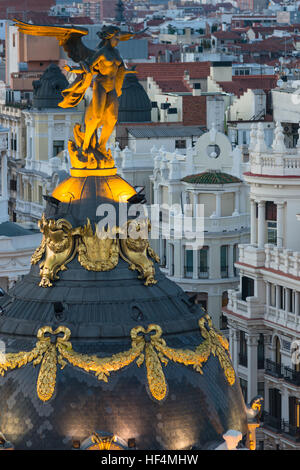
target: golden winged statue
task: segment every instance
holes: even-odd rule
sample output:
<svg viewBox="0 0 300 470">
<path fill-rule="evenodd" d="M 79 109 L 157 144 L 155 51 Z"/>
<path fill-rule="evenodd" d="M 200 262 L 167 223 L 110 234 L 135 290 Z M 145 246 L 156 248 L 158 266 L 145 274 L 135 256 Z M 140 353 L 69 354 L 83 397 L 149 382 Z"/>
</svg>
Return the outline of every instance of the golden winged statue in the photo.
<svg viewBox="0 0 300 470">
<path fill-rule="evenodd" d="M 123 61 L 116 47 L 120 41 L 125 41 L 135 36 L 135 33 L 121 31 L 118 26 L 103 26 L 101 31 L 97 33 L 101 40 L 97 48 L 93 50 L 85 46 L 81 38 L 89 33 L 86 28 L 70 26 L 48 26 L 29 24 L 18 20 L 14 20 L 20 32 L 28 35 L 56 37 L 70 59 L 79 65 L 75 67 L 65 66 L 66 70 L 77 75 L 73 83 L 66 89 L 62 91 L 63 100 L 58 105 L 63 108 L 76 107 L 83 98 L 88 88 L 92 85 L 93 89 L 92 99 L 86 110 L 84 118 L 85 129 L 83 131 L 79 123 L 74 126 L 74 136 L 75 142 L 69 140 L 69 150 L 72 166 L 76 168 L 87 168 L 91 169 L 102 168 L 109 168 L 114 164 L 111 154 L 106 148 L 107 142 L 116 124 L 118 115 L 118 98 L 122 92 L 123 81 L 126 73 L 133 73 L 133 71 L 126 71 Z M 98 130 L 102 125 L 101 133 L 98 139 Z"/>
</svg>

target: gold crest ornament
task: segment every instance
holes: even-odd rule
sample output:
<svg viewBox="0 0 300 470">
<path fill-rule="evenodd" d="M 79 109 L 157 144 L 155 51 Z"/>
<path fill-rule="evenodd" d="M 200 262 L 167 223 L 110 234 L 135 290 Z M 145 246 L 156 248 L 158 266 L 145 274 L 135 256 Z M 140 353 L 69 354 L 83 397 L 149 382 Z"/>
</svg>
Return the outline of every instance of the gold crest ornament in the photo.
<svg viewBox="0 0 300 470">
<path fill-rule="evenodd" d="M 101 436 L 97 433 L 93 433 L 91 437 L 91 440 L 92 444 L 97 444 L 95 445 L 90 447 L 89 450 L 119 450 L 119 447 L 114 445 L 115 441 L 116 443 L 116 438 L 113 434 L 113 436 Z"/>
<path fill-rule="evenodd" d="M 87 223 L 84 227 L 79 229 L 80 237 L 77 250 L 78 252 L 78 261 L 85 269 L 93 271 L 107 271 L 115 268 L 119 260 L 119 248 L 118 241 L 116 237 L 116 228 L 110 228 L 104 229 L 104 226 L 100 231 L 97 226 L 95 234 L 89 219 L 87 219 Z"/>
<path fill-rule="evenodd" d="M 66 264 L 70 262 L 74 257 L 76 251 L 75 246 L 76 241 L 73 236 L 76 230 L 72 229 L 72 225 L 67 220 L 63 219 L 56 220 L 52 219 L 46 219 L 44 213 L 38 224 L 43 235 L 42 242 L 32 256 L 31 261 L 32 264 L 36 264 L 43 256 L 45 253 L 45 259 L 40 264 L 40 272 L 41 280 L 39 285 L 42 287 L 48 287 L 52 286 L 52 281 L 58 279 L 57 273 L 60 269 L 62 271 L 67 269 Z"/>
<path fill-rule="evenodd" d="M 141 274 L 137 277 L 140 279 L 145 279 L 144 283 L 146 286 L 156 284 L 157 282 L 154 277 L 155 273 L 155 270 L 153 262 L 149 257 L 153 259 L 157 262 L 161 261 L 158 256 L 150 246 L 148 238 L 148 233 L 150 232 L 151 226 L 149 219 L 137 219 L 128 221 L 125 226 L 120 231 L 121 234 L 120 239 L 120 255 L 129 265 L 129 269 L 136 270 Z"/>
<path fill-rule="evenodd" d="M 168 389 L 163 366 L 167 366 L 169 360 L 187 366 L 192 366 L 197 373 L 204 374 L 203 367 L 209 358 L 211 354 L 217 357 L 222 368 L 227 382 L 232 386 L 235 381 L 235 373 L 230 360 L 227 340 L 213 328 L 210 317 L 206 315 L 199 320 L 200 330 L 204 340 L 195 350 L 169 348 L 162 336 L 163 332 L 159 325 L 151 324 L 146 328 L 138 326 L 131 330 L 131 346 L 129 350 L 117 353 L 109 357 L 101 357 L 78 353 L 73 350 L 70 340 L 71 332 L 67 327 L 60 326 L 54 332 L 50 326 L 45 326 L 40 329 L 37 334 L 38 341 L 34 349 L 28 352 L 11 353 L 5 354 L 5 360 L 0 363 L 0 375 L 4 375 L 7 370 L 19 368 L 31 362 L 35 365 L 41 364 L 37 384 L 37 393 L 41 401 L 47 401 L 52 397 L 55 389 L 56 382 L 57 364 L 63 369 L 67 363 L 89 372 L 93 372 L 98 379 L 108 382 L 109 373 L 118 371 L 129 365 L 135 361 L 138 366 L 145 364 L 146 369 L 148 389 L 151 395 L 155 400 L 160 401 L 167 397 Z M 45 333 L 56 336 L 54 344 L 49 336 L 45 336 Z M 59 333 L 63 333 L 63 337 L 59 337 Z"/>
</svg>

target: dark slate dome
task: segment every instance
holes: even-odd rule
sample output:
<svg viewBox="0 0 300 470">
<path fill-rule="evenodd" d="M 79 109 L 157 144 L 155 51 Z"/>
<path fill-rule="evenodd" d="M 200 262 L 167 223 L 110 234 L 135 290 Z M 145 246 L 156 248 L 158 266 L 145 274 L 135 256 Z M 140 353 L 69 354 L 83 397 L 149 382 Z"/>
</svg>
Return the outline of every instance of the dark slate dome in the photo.
<svg viewBox="0 0 300 470">
<path fill-rule="evenodd" d="M 202 375 L 190 365 L 170 360 L 161 367 L 167 383 L 167 395 L 160 401 L 155 399 L 149 388 L 148 365 L 146 360 L 138 365 L 134 360 L 119 370 L 112 369 L 106 382 L 96 378 L 94 374 L 68 362 L 64 363 L 57 359 L 54 394 L 46 401 L 41 401 L 37 393 L 37 382 L 43 366 L 47 384 L 53 372 L 42 362 L 33 367 L 32 362 L 6 372 L 0 379 L 0 430 L 16 449 L 71 449 L 73 439 L 83 443 L 90 442 L 91 432 L 115 435 L 122 443 L 134 440 L 137 449 L 174 449 L 203 448 L 213 442 L 222 441 L 222 434 L 231 428 L 240 431 L 245 435 L 247 431 L 247 421 L 244 402 L 238 380 L 230 385 L 217 355 L 211 354 L 203 366 Z M 75 353 L 100 358 L 106 358 L 131 349 L 131 331 L 138 327 L 146 331 L 150 324 L 160 325 L 162 336 L 168 347 L 177 351 L 192 350 L 203 343 L 204 337 L 198 323 L 205 313 L 200 306 L 192 303 L 188 296 L 155 265 L 156 284 L 147 286 L 121 257 L 114 269 L 100 272 L 83 269 L 76 255 L 50 287 L 40 287 L 39 264 L 32 265 L 30 272 L 0 299 L 0 338 L 6 346 L 6 353 L 35 350 L 38 330 L 46 326 L 51 327 L 53 332 L 58 328 L 68 328 L 71 333 L 69 340 Z M 46 212 L 54 218 L 75 221 L 72 203 L 58 205 L 55 213 L 50 201 Z M 95 182 L 86 177 L 84 182 L 85 190 L 80 192 L 82 204 L 95 204 Z M 144 337 L 146 344 L 151 340 L 150 333 Z M 47 344 L 55 344 L 52 333 Z M 107 178 L 103 185 L 111 185 Z"/>
<path fill-rule="evenodd" d="M 136 122 L 151 122 L 151 114 L 152 104 L 146 92 L 143 87 L 139 82 L 135 73 L 126 74 L 123 84 L 122 90 L 122 94 L 119 99 L 119 108 L 118 121 L 119 123 Z"/>
<path fill-rule="evenodd" d="M 42 76 L 39 80 L 33 81 L 33 106 L 37 108 L 56 108 L 58 104 L 63 98 L 61 92 L 69 86 L 68 80 L 66 78 L 63 74 L 58 66 L 52 63 L 46 70 Z"/>
</svg>

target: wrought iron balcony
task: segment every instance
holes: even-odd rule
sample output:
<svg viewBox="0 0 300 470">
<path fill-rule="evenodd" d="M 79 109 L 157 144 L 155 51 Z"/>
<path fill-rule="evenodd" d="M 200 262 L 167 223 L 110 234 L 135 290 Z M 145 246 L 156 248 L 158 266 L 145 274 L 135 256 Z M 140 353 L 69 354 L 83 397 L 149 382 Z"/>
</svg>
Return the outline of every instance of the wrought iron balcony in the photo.
<svg viewBox="0 0 300 470">
<path fill-rule="evenodd" d="M 264 427 L 268 428 L 273 431 L 280 434 L 284 434 L 288 436 L 297 442 L 300 442 L 300 427 L 293 425 L 288 422 L 283 420 L 280 418 L 274 416 L 268 412 L 264 411 L 262 415 L 262 420 Z"/>
<path fill-rule="evenodd" d="M 269 428 L 277 433 L 279 433 L 283 432 L 283 422 L 281 418 L 276 417 L 269 413 L 265 411 L 264 411 L 262 415 L 262 421 L 264 425 L 264 427 Z"/>
<path fill-rule="evenodd" d="M 283 377 L 282 369 L 282 365 L 268 359 L 266 359 L 265 364 L 265 372 L 270 375 L 277 377 Z"/>
<path fill-rule="evenodd" d="M 286 381 L 298 386 L 300 386 L 300 372 L 298 371 L 296 371 L 286 366 L 283 369 L 283 374 L 284 378 Z"/>
<path fill-rule="evenodd" d="M 300 442 L 300 428 L 285 421 L 282 421 L 282 432 L 290 437 L 297 442 Z"/>
</svg>

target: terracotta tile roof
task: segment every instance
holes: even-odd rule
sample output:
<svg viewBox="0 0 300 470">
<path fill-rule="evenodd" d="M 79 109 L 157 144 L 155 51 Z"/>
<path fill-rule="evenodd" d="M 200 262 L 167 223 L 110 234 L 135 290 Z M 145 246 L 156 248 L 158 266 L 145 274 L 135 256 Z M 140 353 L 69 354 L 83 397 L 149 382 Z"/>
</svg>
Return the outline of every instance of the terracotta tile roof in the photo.
<svg viewBox="0 0 300 470">
<path fill-rule="evenodd" d="M 161 79 L 156 79 L 155 81 L 162 91 L 163 92 L 179 92 L 177 93 L 184 92 L 192 92 L 192 89 L 186 81 L 180 79 L 164 78 L 165 79 L 159 78 Z"/>
<path fill-rule="evenodd" d="M 167 20 L 163 19 L 151 19 L 153 20 L 148 20 L 147 22 L 147 26 L 150 27 L 154 26 L 158 26 L 165 22 Z"/>
<path fill-rule="evenodd" d="M 137 63 L 135 68 L 138 73 L 138 80 L 144 80 L 148 77 L 153 77 L 154 80 L 167 77 L 172 78 L 184 78 L 184 72 L 188 71 L 191 79 L 200 79 L 207 78 L 210 74 L 210 62 L 186 62 L 184 63 Z"/>
<path fill-rule="evenodd" d="M 285 51 L 285 52 L 294 50 L 293 39 L 291 38 L 285 38 L 271 37 L 269 38 L 258 42 L 252 43 L 244 43 L 240 44 L 241 51 L 253 53 L 257 52 L 261 53 L 263 52 L 268 53 L 270 52 L 277 53 Z"/>
<path fill-rule="evenodd" d="M 232 76 L 232 82 L 217 82 L 226 93 L 232 93 L 236 96 L 239 97 L 245 92 L 249 89 L 255 90 L 256 89 L 261 89 L 267 92 L 276 87 L 277 77 L 272 75 L 251 75 L 247 76 Z"/>
<path fill-rule="evenodd" d="M 239 33 L 232 31 L 217 31 L 213 33 L 211 35 L 220 40 L 242 40 L 241 36 Z"/>
</svg>

